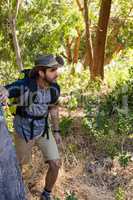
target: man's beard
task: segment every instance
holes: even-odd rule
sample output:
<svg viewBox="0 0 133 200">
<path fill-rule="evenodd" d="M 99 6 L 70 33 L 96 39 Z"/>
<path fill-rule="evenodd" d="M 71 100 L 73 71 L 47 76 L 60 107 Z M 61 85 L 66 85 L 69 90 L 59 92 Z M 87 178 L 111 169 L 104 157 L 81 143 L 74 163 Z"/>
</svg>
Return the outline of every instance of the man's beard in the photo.
<svg viewBox="0 0 133 200">
<path fill-rule="evenodd" d="M 56 78 L 56 77 L 52 80 L 48 79 L 45 75 L 44 82 L 45 82 L 49 84 L 52 84 L 50 83 L 55 82 Z"/>
</svg>

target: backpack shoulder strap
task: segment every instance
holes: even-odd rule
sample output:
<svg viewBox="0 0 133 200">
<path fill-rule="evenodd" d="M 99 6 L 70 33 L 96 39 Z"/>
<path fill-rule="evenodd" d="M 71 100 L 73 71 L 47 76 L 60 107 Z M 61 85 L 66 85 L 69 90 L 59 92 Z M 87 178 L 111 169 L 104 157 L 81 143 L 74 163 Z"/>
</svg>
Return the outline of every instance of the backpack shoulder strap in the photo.
<svg viewBox="0 0 133 200">
<path fill-rule="evenodd" d="M 51 100 L 50 104 L 56 104 L 60 95 L 60 86 L 55 82 L 51 84 L 50 88 Z"/>
<path fill-rule="evenodd" d="M 29 83 L 28 87 L 29 91 L 28 100 L 28 105 L 30 105 L 30 103 L 34 102 L 35 99 L 37 95 L 37 87 L 36 80 L 34 79 L 29 78 Z"/>
<path fill-rule="evenodd" d="M 25 69 L 21 71 L 20 74 L 19 79 L 29 78 L 29 76 L 31 69 Z"/>
</svg>

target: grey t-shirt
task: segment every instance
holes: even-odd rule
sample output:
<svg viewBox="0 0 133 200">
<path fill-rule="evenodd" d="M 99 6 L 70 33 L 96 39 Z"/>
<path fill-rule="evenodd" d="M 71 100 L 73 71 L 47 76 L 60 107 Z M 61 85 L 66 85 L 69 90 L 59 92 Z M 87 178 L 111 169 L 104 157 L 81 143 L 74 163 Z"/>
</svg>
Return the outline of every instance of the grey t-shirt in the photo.
<svg viewBox="0 0 133 200">
<path fill-rule="evenodd" d="M 25 109 L 28 114 L 34 116 L 44 116 L 44 119 L 34 120 L 33 125 L 34 129 L 33 130 L 33 136 L 34 138 L 37 137 L 42 134 L 45 128 L 45 116 L 47 116 L 48 112 L 48 105 L 51 101 L 50 89 L 45 90 L 43 89 L 38 88 L 37 91 L 37 93 L 33 103 L 28 107 Z M 24 137 L 24 133 L 26 137 L 29 140 L 31 136 L 31 131 L 30 122 L 33 120 L 30 118 L 22 118 L 21 116 L 17 115 L 14 118 L 14 127 L 16 132 L 22 137 Z M 27 94 L 28 96 L 28 92 L 27 90 Z M 26 94 L 25 95 L 26 97 Z"/>
</svg>

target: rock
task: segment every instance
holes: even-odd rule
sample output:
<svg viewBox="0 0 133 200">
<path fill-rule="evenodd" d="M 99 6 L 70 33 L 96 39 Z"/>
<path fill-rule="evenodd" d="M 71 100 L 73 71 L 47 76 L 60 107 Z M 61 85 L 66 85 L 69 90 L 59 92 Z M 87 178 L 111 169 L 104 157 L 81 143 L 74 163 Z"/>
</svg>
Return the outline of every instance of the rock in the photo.
<svg viewBox="0 0 133 200">
<path fill-rule="evenodd" d="M 108 158 L 104 159 L 104 166 L 103 166 L 106 171 L 111 171 L 111 170 L 113 166 L 113 160 L 111 158 Z"/>
<path fill-rule="evenodd" d="M 89 163 L 87 167 L 87 172 L 90 173 L 95 173 L 96 172 L 96 168 L 95 163 Z"/>
<path fill-rule="evenodd" d="M 13 145 L 12 140 L 8 132 L 8 131 L 4 118 L 0 122 L 0 200 L 26 200 L 24 186 L 21 175 L 18 163 L 16 158 L 16 154 L 15 149 Z"/>
</svg>

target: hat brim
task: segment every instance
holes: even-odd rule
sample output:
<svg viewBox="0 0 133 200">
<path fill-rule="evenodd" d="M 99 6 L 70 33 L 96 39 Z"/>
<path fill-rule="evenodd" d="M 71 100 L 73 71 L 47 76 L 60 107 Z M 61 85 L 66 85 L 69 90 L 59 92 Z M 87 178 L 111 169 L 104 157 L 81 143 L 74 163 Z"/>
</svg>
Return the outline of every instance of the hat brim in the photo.
<svg viewBox="0 0 133 200">
<path fill-rule="evenodd" d="M 35 65 L 37 66 L 41 66 L 39 67 L 43 66 L 41 67 L 45 66 L 44 67 L 52 68 L 57 67 L 58 68 L 63 66 L 61 65 L 57 62 L 53 62 L 46 65 L 42 64 Z"/>
</svg>

